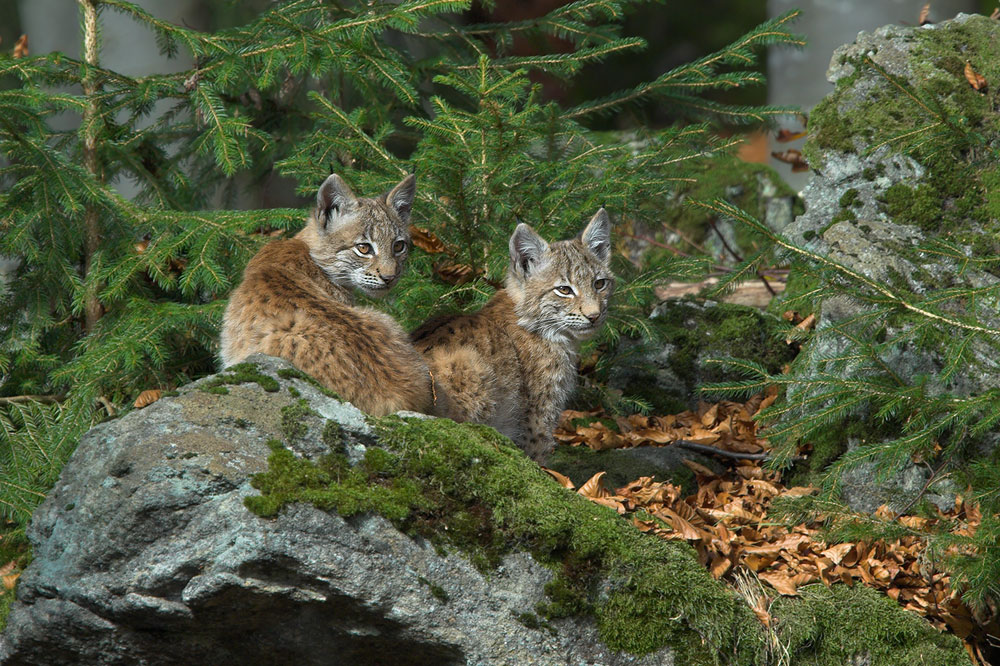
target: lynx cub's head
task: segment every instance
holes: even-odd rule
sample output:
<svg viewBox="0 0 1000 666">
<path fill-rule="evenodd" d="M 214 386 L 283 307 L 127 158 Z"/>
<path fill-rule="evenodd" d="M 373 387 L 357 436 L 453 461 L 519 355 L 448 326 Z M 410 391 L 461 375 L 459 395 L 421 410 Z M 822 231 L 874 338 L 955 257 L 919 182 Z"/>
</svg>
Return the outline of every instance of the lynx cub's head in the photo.
<svg viewBox="0 0 1000 666">
<path fill-rule="evenodd" d="M 595 333 L 605 320 L 608 302 L 614 286 L 614 277 L 609 268 L 610 252 L 610 219 L 602 207 L 593 217 L 578 238 L 549 244 L 524 222 L 517 226 L 509 242 L 511 261 L 505 286 L 514 303 L 519 325 L 550 340 L 562 342 L 585 338 Z"/>
<path fill-rule="evenodd" d="M 302 236 L 309 246 L 312 258 L 324 271 L 333 283 L 345 287 L 358 289 L 370 296 L 383 296 L 401 275 L 410 247 L 409 218 L 415 191 L 415 176 L 411 173 L 386 194 L 375 198 L 357 198 L 339 175 L 331 174 L 318 190 L 316 208 L 307 228 Z"/>
</svg>

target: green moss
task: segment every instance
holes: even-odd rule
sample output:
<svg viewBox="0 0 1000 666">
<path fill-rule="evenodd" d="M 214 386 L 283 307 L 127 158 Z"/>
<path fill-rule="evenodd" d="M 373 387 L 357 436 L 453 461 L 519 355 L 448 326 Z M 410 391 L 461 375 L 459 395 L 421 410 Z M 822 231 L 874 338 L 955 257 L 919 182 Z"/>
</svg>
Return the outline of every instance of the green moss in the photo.
<svg viewBox="0 0 1000 666">
<path fill-rule="evenodd" d="M 429 588 L 430 594 L 443 603 L 447 603 L 450 598 L 448 594 L 443 587 L 430 581 L 423 576 L 419 576 L 417 581 Z"/>
<path fill-rule="evenodd" d="M 821 236 L 834 225 L 842 221 L 853 221 L 857 219 L 856 214 L 848 208 L 841 208 L 830 220 L 828 223 L 819 229 L 818 234 Z"/>
<path fill-rule="evenodd" d="M 911 666 L 915 664 L 930 666 L 968 666 L 970 662 L 958 638 L 951 634 L 939 632 L 917 615 L 902 609 L 885 595 L 859 584 L 853 588 L 838 584 L 828 588 L 818 584 L 800 588 L 800 598 L 779 597 L 771 606 L 770 611 L 778 620 L 779 639 L 787 649 L 790 663 L 799 666 L 839 666 L 852 663 L 860 656 L 867 655 L 865 662 L 882 666 Z"/>
<path fill-rule="evenodd" d="M 919 184 L 914 188 L 902 183 L 897 183 L 884 192 L 886 211 L 895 222 L 914 225 L 925 231 L 934 231 L 940 226 L 943 213 L 943 200 L 941 192 L 935 184 Z"/>
<path fill-rule="evenodd" d="M 306 382 L 314 387 L 326 396 L 343 402 L 343 399 L 335 392 L 323 386 L 320 382 L 304 372 L 296 368 L 284 368 L 277 371 L 278 376 L 283 379 L 298 379 Z"/>
<path fill-rule="evenodd" d="M 292 440 L 303 437 L 307 434 L 309 427 L 303 420 L 311 415 L 319 416 L 309 406 L 308 400 L 300 399 L 292 405 L 287 405 L 281 409 L 281 431 L 288 440 Z"/>
<path fill-rule="evenodd" d="M 245 498 L 245 505 L 256 514 L 265 517 L 276 515 L 282 506 L 296 502 L 307 502 L 325 510 L 333 510 L 346 517 L 367 512 L 379 513 L 392 520 L 401 520 L 414 511 L 430 506 L 420 494 L 418 486 L 407 478 L 399 478 L 383 484 L 378 477 L 371 478 L 361 469 L 351 467 L 343 455 L 330 454 L 317 463 L 296 456 L 275 439 L 267 443 L 272 451 L 268 459 L 268 470 L 253 477 L 250 484 L 262 494 Z"/>
<path fill-rule="evenodd" d="M 707 573 L 688 545 L 644 536 L 612 512 L 559 487 L 508 440 L 489 428 L 447 421 L 390 417 L 373 421 L 382 447 L 370 447 L 362 463 L 352 468 L 336 453 L 315 464 L 297 457 L 278 443 L 273 443 L 268 470 L 253 477 L 252 484 L 262 495 L 245 499 L 249 509 L 268 517 L 290 502 L 308 502 L 346 516 L 368 511 L 383 515 L 407 533 L 422 535 L 440 548 L 459 548 L 481 569 L 496 566 L 507 551 L 524 550 L 552 568 L 556 576 L 547 588 L 549 595 L 544 611 L 552 616 L 576 613 L 594 614 L 602 638 L 612 649 L 644 654 L 668 645 L 678 651 L 679 663 L 721 663 L 757 664 L 763 638 L 758 623 L 745 603 Z"/>
<path fill-rule="evenodd" d="M 848 208 L 854 206 L 861 206 L 858 189 L 850 188 L 843 193 L 839 200 L 839 205 L 843 208 Z"/>
<path fill-rule="evenodd" d="M 345 453 L 345 444 L 343 432 L 339 423 L 329 419 L 324 426 L 321 436 L 323 443 L 327 446 L 331 453 L 337 453 L 341 454 Z"/>
<path fill-rule="evenodd" d="M 300 391 L 293 386 L 288 386 L 287 389 L 290 395 L 294 398 L 299 398 L 301 395 Z"/>
<path fill-rule="evenodd" d="M 525 613 L 513 614 L 516 620 L 529 629 L 540 630 L 545 630 L 551 635 L 556 635 L 557 631 L 551 624 L 534 613 L 524 612 Z"/>
<path fill-rule="evenodd" d="M 228 393 L 227 385 L 235 385 L 253 382 L 259 384 L 266 392 L 275 392 L 279 390 L 280 386 L 274 378 L 261 372 L 253 363 L 241 363 L 232 366 L 199 386 L 200 390 L 207 392 L 224 394 Z"/>
</svg>

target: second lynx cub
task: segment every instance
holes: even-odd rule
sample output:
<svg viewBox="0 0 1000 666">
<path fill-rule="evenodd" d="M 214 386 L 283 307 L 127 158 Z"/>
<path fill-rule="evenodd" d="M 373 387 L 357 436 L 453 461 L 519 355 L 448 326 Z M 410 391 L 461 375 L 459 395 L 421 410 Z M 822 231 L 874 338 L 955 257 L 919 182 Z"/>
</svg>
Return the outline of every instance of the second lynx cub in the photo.
<svg viewBox="0 0 1000 666">
<path fill-rule="evenodd" d="M 414 350 L 404 330 L 389 315 L 353 305 L 352 288 L 373 295 L 384 294 L 397 281 L 409 249 L 408 219 L 415 192 L 415 179 L 411 174 L 383 197 L 358 199 L 337 174 L 329 176 L 318 191 L 316 210 L 304 229 L 292 239 L 271 242 L 259 251 L 246 268 L 241 285 L 233 292 L 225 313 L 221 338 L 221 361 L 226 367 L 257 351 L 284 358 L 369 414 L 383 415 L 400 410 L 426 411 L 431 401 L 430 375 L 421 355 Z"/>
<path fill-rule="evenodd" d="M 438 394 L 448 398 L 434 407 L 437 414 L 457 420 L 488 424 L 509 437 L 533 458 L 541 463 L 553 447 L 552 431 L 576 383 L 576 354 L 579 341 L 595 333 L 605 319 L 607 306 L 614 284 L 610 268 L 610 221 L 603 207 L 595 214 L 579 238 L 547 244 L 529 225 L 519 223 L 509 242 L 511 260 L 505 286 L 478 313 L 440 318 L 425 323 L 412 334 L 415 346 L 423 353 L 433 371 Z"/>
</svg>

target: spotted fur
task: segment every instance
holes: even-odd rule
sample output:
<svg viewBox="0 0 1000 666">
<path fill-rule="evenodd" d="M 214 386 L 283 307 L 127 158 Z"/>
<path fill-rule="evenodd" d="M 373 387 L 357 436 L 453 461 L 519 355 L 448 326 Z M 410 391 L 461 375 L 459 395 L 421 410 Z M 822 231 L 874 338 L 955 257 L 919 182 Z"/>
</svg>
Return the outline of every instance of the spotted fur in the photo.
<svg viewBox="0 0 1000 666">
<path fill-rule="evenodd" d="M 411 336 L 434 373 L 435 393 L 440 397 L 433 412 L 456 420 L 489 424 L 512 439 L 534 459 L 542 463 L 553 447 L 552 431 L 576 383 L 577 350 L 580 341 L 594 334 L 604 322 L 615 281 L 610 269 L 610 220 L 603 208 L 596 213 L 579 238 L 547 244 L 529 225 L 519 223 L 510 240 L 510 264 L 505 286 L 476 314 L 436 318 L 420 326 Z"/>
<path fill-rule="evenodd" d="M 415 177 L 409 175 L 387 194 L 376 198 L 357 198 L 337 174 L 329 176 L 318 191 L 316 208 L 305 228 L 292 239 L 270 242 L 249 262 L 239 287 L 233 292 L 224 315 L 220 355 L 222 366 L 233 365 L 256 351 L 284 358 L 366 412 L 380 416 L 403 409 L 426 412 L 430 404 L 431 388 L 428 369 L 422 357 L 414 350 L 404 330 L 389 316 L 371 309 L 354 306 L 352 288 L 376 297 L 386 293 L 403 270 L 410 245 L 408 221 L 415 190 Z"/>
</svg>

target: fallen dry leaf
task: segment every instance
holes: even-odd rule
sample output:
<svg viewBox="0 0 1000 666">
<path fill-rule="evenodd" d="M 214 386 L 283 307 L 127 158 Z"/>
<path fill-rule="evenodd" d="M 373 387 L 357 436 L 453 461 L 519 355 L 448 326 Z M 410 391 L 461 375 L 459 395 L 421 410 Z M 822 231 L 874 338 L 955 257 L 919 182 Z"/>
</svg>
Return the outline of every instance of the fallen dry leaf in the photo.
<svg viewBox="0 0 1000 666">
<path fill-rule="evenodd" d="M 827 545 L 823 537 L 823 515 L 810 522 L 785 526 L 767 516 L 774 498 L 798 498 L 815 493 L 819 489 L 807 486 L 785 487 L 779 473 L 765 469 L 759 461 L 732 462 L 727 472 L 719 474 L 685 457 L 684 464 L 694 472 L 698 486 L 696 493 L 684 498 L 679 487 L 645 475 L 613 491 L 602 486 L 603 473 L 595 474 L 578 493 L 625 516 L 637 529 L 652 537 L 686 541 L 694 547 L 700 560 L 713 576 L 733 584 L 743 575 L 754 575 L 782 595 L 795 595 L 805 583 L 868 585 L 882 591 L 906 609 L 917 613 L 938 629 L 955 633 L 976 651 L 991 635 L 1000 635 L 1000 624 L 989 607 L 973 613 L 950 586 L 950 577 L 924 556 L 924 541 L 916 535 L 907 535 L 893 541 L 862 542 Z M 758 437 L 753 416 L 777 400 L 778 387 L 774 387 L 744 402 L 700 403 L 697 409 L 676 414 L 648 416 L 638 414 L 613 419 L 621 433 L 607 427 L 612 419 L 598 410 L 586 412 L 564 411 L 556 433 L 558 441 L 599 446 L 612 435 L 624 446 L 665 446 L 677 439 L 715 438 L 714 446 L 724 451 L 769 450 L 767 439 Z M 953 510 L 936 518 L 921 516 L 897 516 L 885 505 L 874 513 L 880 520 L 896 521 L 919 532 L 947 523 L 957 537 L 974 535 L 982 518 L 978 505 L 958 496 Z M 758 604 L 755 612 L 762 623 L 772 622 L 766 604 Z M 640 509 L 657 519 L 637 518 Z"/>
<path fill-rule="evenodd" d="M 786 129 L 780 129 L 775 137 L 776 141 L 783 143 L 794 141 L 807 136 L 807 131 L 803 130 L 804 131 L 793 132 Z"/>
<path fill-rule="evenodd" d="M 429 231 L 414 225 L 410 225 L 411 239 L 414 245 L 428 253 L 433 254 L 446 252 L 446 248 L 444 244 L 436 235 Z"/>
<path fill-rule="evenodd" d="M 445 263 L 434 266 L 433 270 L 436 275 L 445 282 L 454 285 L 460 285 L 468 282 L 475 278 L 475 272 L 473 268 L 467 264 Z"/>
<path fill-rule="evenodd" d="M 27 34 L 22 34 L 16 42 L 13 49 L 12 58 L 17 59 L 29 56 L 28 38 Z"/>
<path fill-rule="evenodd" d="M 595 474 L 578 489 L 576 493 L 588 498 L 600 498 L 612 496 L 612 493 L 602 485 L 602 480 L 606 473 L 602 471 Z"/>
<path fill-rule="evenodd" d="M 815 581 L 815 577 L 808 574 L 803 574 L 791 575 L 780 573 L 759 573 L 758 577 L 770 585 L 781 594 L 787 596 L 793 596 L 797 595 L 797 588 L 802 585 Z"/>
<path fill-rule="evenodd" d="M 833 564 L 840 564 L 846 555 L 854 548 L 854 544 L 850 543 L 845 543 L 836 545 L 822 552 L 821 555 L 827 558 L 833 562 Z"/>
<path fill-rule="evenodd" d="M 782 152 L 771 152 L 772 157 L 780 161 L 791 165 L 793 172 L 804 172 L 809 170 L 809 166 L 802 155 L 801 151 L 794 149 L 790 149 Z"/>
<path fill-rule="evenodd" d="M 159 389 L 149 389 L 141 392 L 134 402 L 134 408 L 142 408 L 159 400 L 162 396 L 162 391 Z"/>
<path fill-rule="evenodd" d="M 973 69 L 971 62 L 967 61 L 964 70 L 965 77 L 974 90 L 981 92 L 985 92 L 987 88 L 987 82 L 985 78 Z"/>
<path fill-rule="evenodd" d="M 554 470 L 543 467 L 541 469 L 552 477 L 563 487 L 571 490 L 575 489 L 575 486 L 571 480 L 566 476 Z"/>
<path fill-rule="evenodd" d="M 921 9 L 918 18 L 918 25 L 925 25 L 932 22 L 929 20 L 929 16 L 931 7 L 931 3 L 927 2 Z"/>
<path fill-rule="evenodd" d="M 17 581 L 21 573 L 19 573 L 4 575 L 1 578 L 4 589 L 8 591 L 14 589 Z"/>
</svg>

